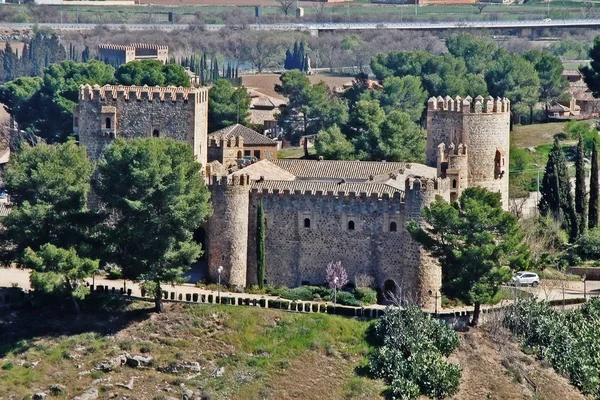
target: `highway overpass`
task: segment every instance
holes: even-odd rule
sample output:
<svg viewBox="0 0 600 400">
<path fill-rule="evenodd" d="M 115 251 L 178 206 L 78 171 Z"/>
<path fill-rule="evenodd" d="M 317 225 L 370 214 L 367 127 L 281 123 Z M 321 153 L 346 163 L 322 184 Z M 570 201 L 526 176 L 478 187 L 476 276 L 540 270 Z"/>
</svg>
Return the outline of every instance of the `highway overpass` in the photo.
<svg viewBox="0 0 600 400">
<path fill-rule="evenodd" d="M 600 27 L 600 19 L 547 19 L 543 20 L 521 20 L 499 21 L 443 21 L 439 22 L 367 23 L 296 23 L 274 24 L 251 24 L 240 26 L 217 24 L 204 25 L 203 28 L 209 31 L 215 31 L 227 27 L 232 28 L 258 30 L 290 31 L 298 30 L 311 32 L 315 34 L 321 31 L 350 30 L 372 30 L 379 29 L 412 30 L 461 29 L 487 29 L 565 27 Z M 110 29 L 145 30 L 156 30 L 169 31 L 190 29 L 198 25 L 178 24 L 105 24 L 43 23 L 36 24 L 24 23 L 2 23 L 2 28 L 15 29 L 31 29 L 35 26 L 57 30 L 92 30 L 100 26 L 106 27 Z"/>
</svg>

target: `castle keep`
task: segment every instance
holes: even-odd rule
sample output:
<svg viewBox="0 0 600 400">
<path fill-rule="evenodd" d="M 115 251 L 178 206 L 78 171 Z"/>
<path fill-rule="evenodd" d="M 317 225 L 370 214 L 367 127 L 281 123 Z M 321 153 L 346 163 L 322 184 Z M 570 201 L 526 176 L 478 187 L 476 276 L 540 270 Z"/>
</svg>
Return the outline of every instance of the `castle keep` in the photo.
<svg viewBox="0 0 600 400">
<path fill-rule="evenodd" d="M 241 152 L 246 147 L 241 127 L 221 132 L 209 140 L 206 134 L 206 89 L 196 89 L 107 86 L 103 87 L 81 87 L 79 103 L 73 123 L 78 127 L 81 145 L 86 146 L 91 159 L 96 160 L 113 137 L 150 137 L 155 133 L 189 143 L 206 169 L 214 213 L 205 227 L 209 277 L 216 281 L 218 267 L 223 266 L 222 281 L 235 286 L 256 285 L 256 236 L 258 203 L 262 203 L 266 219 L 266 259 L 265 278 L 268 284 L 292 286 L 324 283 L 327 263 L 339 260 L 346 267 L 351 283 L 358 274 L 371 275 L 380 289 L 410 296 L 421 304 L 432 307 L 436 299 L 440 300 L 441 268 L 410 236 L 405 228 L 407 220 L 421 220 L 421 209 L 439 196 L 448 201 L 457 199 L 463 189 L 472 186 L 481 186 L 501 194 L 503 207 L 508 209 L 508 158 L 510 105 L 508 100 L 496 98 L 431 98 L 428 102 L 426 123 L 427 133 L 426 165 L 412 163 L 277 159 L 265 156 L 258 162 L 238 170 L 225 168 L 221 163 L 239 158 L 224 151 Z M 267 142 L 258 144 L 271 148 Z"/>
</svg>

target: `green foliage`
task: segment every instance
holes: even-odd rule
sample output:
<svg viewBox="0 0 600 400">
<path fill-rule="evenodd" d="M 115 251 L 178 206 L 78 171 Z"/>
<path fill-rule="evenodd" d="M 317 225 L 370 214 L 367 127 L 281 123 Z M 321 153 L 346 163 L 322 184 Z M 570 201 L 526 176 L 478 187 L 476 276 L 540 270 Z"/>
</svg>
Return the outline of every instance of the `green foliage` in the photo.
<svg viewBox="0 0 600 400">
<path fill-rule="evenodd" d="M 452 396 L 458 389 L 461 374 L 459 365 L 449 363 L 446 359 L 459 345 L 459 337 L 453 330 L 442 322 L 425 315 L 416 307 L 410 306 L 406 309 L 388 308 L 382 318 L 376 322 L 374 330 L 375 339 L 378 343 L 378 347 L 369 355 L 368 369 L 372 377 L 384 380 L 388 387 L 388 391 L 392 398 L 401 399 L 416 399 L 420 395 L 425 395 L 431 398 L 443 398 Z"/>
<path fill-rule="evenodd" d="M 584 143 L 584 153 L 589 155 L 592 151 L 594 139 L 598 137 L 598 130 L 588 121 L 584 121 L 570 120 L 565 123 L 564 131 L 570 139 L 577 140 L 582 136 Z"/>
<path fill-rule="evenodd" d="M 583 77 L 585 82 L 595 97 L 600 97 L 600 36 L 597 36 L 594 41 L 593 45 L 589 52 L 589 58 L 591 58 L 590 66 L 579 67 Z"/>
<path fill-rule="evenodd" d="M 584 60 L 588 58 L 589 52 L 591 47 L 590 44 L 584 41 L 567 38 L 553 43 L 547 48 L 553 55 L 561 58 L 565 60 Z"/>
<path fill-rule="evenodd" d="M 541 185 L 540 191 L 542 196 L 539 206 L 540 212 L 543 216 L 549 216 L 562 223 L 564 228 L 568 231 L 571 240 L 575 240 L 578 235 L 578 225 L 571 190 L 571 186 L 566 165 L 566 160 L 558 139 L 555 138 L 553 147 L 549 155 Z"/>
<path fill-rule="evenodd" d="M 30 100 L 40 88 L 43 82 L 42 78 L 38 77 L 23 77 L 8 82 L 0 87 L 0 102 L 4 107 L 19 124 L 26 126 L 34 121 L 36 117 L 37 110 L 32 109 L 32 104 Z"/>
<path fill-rule="evenodd" d="M 245 87 L 235 87 L 227 80 L 219 79 L 209 91 L 209 133 L 237 123 L 244 124 L 249 115 L 249 110 L 251 99 Z"/>
<path fill-rule="evenodd" d="M 511 305 L 504 321 L 505 326 L 513 333 L 522 338 L 524 347 L 529 348 L 536 352 L 539 357 L 549 359 L 556 371 L 569 377 L 572 383 L 585 394 L 590 394 L 596 398 L 600 397 L 600 364 L 598 360 L 598 340 L 600 333 L 600 326 L 597 322 L 600 317 L 600 299 L 593 298 L 578 309 L 562 312 L 553 310 L 547 302 L 539 302 L 529 299 L 520 300 Z"/>
<path fill-rule="evenodd" d="M 588 260 L 596 260 L 600 258 L 600 229 L 596 228 L 588 231 L 584 234 L 579 237 L 575 243 L 577 252 L 583 259 Z"/>
<path fill-rule="evenodd" d="M 476 304 L 472 324 L 477 325 L 479 305 L 490 303 L 500 288 L 501 284 L 509 280 L 511 276 L 509 265 L 518 270 L 527 268 L 529 260 L 529 250 L 527 244 L 523 242 L 523 233 L 518 224 L 517 218 L 502 209 L 500 195 L 479 187 L 472 187 L 464 190 L 456 204 L 449 204 L 439 197 L 428 207 L 423 208 L 422 214 L 427 225 L 419 226 L 415 221 L 410 221 L 407 226 L 411 236 L 440 261 L 442 268 L 442 290 L 445 295 Z"/>
<path fill-rule="evenodd" d="M 562 62 L 556 57 L 547 51 L 531 50 L 523 55 L 524 58 L 533 64 L 537 72 L 540 83 L 540 100 L 548 103 L 553 101 L 557 101 L 562 97 L 565 90 L 568 86 L 568 80 L 562 75 L 564 68 Z"/>
<path fill-rule="evenodd" d="M 446 40 L 446 46 L 450 54 L 458 58 L 464 59 L 469 73 L 476 74 L 483 74 L 493 62 L 494 58 L 499 51 L 493 42 L 482 40 L 476 40 L 472 35 L 465 33 L 460 33 L 453 35 Z"/>
<path fill-rule="evenodd" d="M 540 80 L 534 65 L 521 55 L 504 55 L 495 62 L 485 74 L 485 78 L 490 95 L 497 97 L 507 97 L 511 103 L 511 109 L 522 114 L 529 112 L 538 100 L 540 93 Z"/>
<path fill-rule="evenodd" d="M 363 288 L 357 287 L 353 292 L 355 299 L 365 305 L 368 305 L 377 303 L 377 292 L 370 288 Z"/>
<path fill-rule="evenodd" d="M 32 270 L 30 277 L 31 285 L 36 291 L 44 294 L 57 295 L 66 295 L 73 299 L 77 313 L 79 310 L 75 299 L 83 299 L 89 292 L 84 280 L 89 277 L 98 269 L 99 261 L 79 256 L 74 248 L 65 249 L 57 247 L 51 244 L 43 244 L 38 251 L 34 251 L 30 248 L 26 249 L 24 257 L 24 265 Z"/>
<path fill-rule="evenodd" d="M 123 85 L 132 85 L 141 86 L 145 85 L 152 86 L 173 86 L 190 87 L 190 81 L 183 67 L 173 64 L 164 64 L 160 61 L 156 60 L 144 60 L 140 61 L 132 61 L 126 64 L 121 65 L 117 70 L 115 76 L 117 82 Z"/>
<path fill-rule="evenodd" d="M 575 191 L 575 212 L 577 213 L 578 235 L 582 235 L 587 228 L 587 192 L 585 180 L 586 175 L 584 159 L 583 138 L 580 136 L 578 141 L 575 166 L 576 168 Z"/>
<path fill-rule="evenodd" d="M 265 228 L 265 219 L 262 201 L 259 201 L 257 212 L 257 233 L 256 237 L 257 243 L 257 279 L 259 288 L 262 289 L 264 285 L 265 269 Z"/>
<path fill-rule="evenodd" d="M 354 146 L 346 137 L 342 132 L 340 128 L 336 123 L 334 125 L 326 129 L 319 131 L 315 146 L 317 153 L 327 159 L 351 160 L 355 158 L 355 150 Z"/>
<path fill-rule="evenodd" d="M 588 220 L 588 225 L 589 229 L 593 229 L 598 226 L 599 214 L 599 199 L 600 195 L 599 180 L 600 178 L 598 169 L 599 167 L 597 141 L 594 137 L 592 144 L 592 157 L 591 162 L 590 185 Z"/>
<path fill-rule="evenodd" d="M 124 277 L 157 282 L 156 293 L 157 309 L 161 309 L 160 294 L 160 282 L 175 282 L 202 253 L 201 246 L 194 242 L 192 232 L 213 213 L 209 202 L 209 193 L 201 176 L 202 166 L 196 162 L 192 150 L 187 144 L 161 138 L 117 140 L 105 150 L 104 156 L 98 166 L 99 176 L 94 187 L 107 212 L 103 226 L 106 244 L 103 259 L 121 266 Z"/>
<path fill-rule="evenodd" d="M 424 110 L 427 99 L 427 93 L 423 88 L 422 83 L 420 78 L 413 76 L 407 76 L 403 77 L 388 77 L 382 81 L 383 89 L 381 92 L 375 92 L 375 98 L 378 98 L 381 106 L 386 113 L 399 110 L 409 115 L 412 121 L 416 122 L 420 120 Z"/>
<path fill-rule="evenodd" d="M 12 212 L 1 221 L 4 229 L 0 232 L 1 254 L 2 263 L 20 262 L 26 248 L 30 247 L 34 251 L 38 251 L 42 245 L 49 243 L 58 247 L 83 249 L 90 238 L 90 229 L 94 220 L 86 215 L 86 200 L 92 168 L 84 149 L 79 147 L 73 141 L 59 145 L 49 145 L 41 144 L 35 147 L 25 145 L 17 152 L 13 154 L 5 172 L 5 184 L 13 202 Z"/>
</svg>

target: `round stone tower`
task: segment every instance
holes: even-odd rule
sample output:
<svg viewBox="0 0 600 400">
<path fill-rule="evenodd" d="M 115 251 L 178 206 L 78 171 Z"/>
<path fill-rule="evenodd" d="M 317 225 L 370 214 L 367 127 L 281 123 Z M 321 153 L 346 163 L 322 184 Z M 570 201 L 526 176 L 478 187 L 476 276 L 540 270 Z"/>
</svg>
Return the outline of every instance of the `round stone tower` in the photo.
<svg viewBox="0 0 600 400">
<path fill-rule="evenodd" d="M 447 150 L 452 145 L 464 145 L 467 161 L 467 171 L 458 171 L 457 174 L 466 173 L 468 186 L 480 186 L 492 191 L 501 193 L 503 208 L 508 210 L 508 171 L 510 136 L 510 102 L 506 99 L 479 96 L 474 99 L 467 97 L 462 100 L 459 96 L 454 99 L 447 97 L 429 98 L 427 116 L 427 164 L 436 167 L 442 155 L 437 156 L 440 149 L 439 145 L 443 143 Z"/>
<path fill-rule="evenodd" d="M 230 177 L 213 177 L 210 186 L 212 203 L 214 212 L 208 223 L 207 241 L 208 255 L 208 270 L 210 279 L 216 282 L 218 278 L 218 268 L 222 265 L 221 282 L 237 287 L 246 287 L 248 231 L 249 199 L 250 180 L 248 174 Z"/>
</svg>

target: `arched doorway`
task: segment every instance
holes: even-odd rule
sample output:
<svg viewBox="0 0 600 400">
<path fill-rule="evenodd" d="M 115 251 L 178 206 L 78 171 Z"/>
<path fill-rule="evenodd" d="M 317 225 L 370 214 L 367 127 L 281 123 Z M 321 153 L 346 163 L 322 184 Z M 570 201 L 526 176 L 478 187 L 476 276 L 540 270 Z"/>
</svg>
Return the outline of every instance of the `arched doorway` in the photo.
<svg viewBox="0 0 600 400">
<path fill-rule="evenodd" d="M 389 279 L 391 280 L 386 280 L 384 283 L 384 293 L 385 297 L 389 298 L 395 296 L 397 293 L 397 286 L 395 282 L 396 281 Z"/>
</svg>

